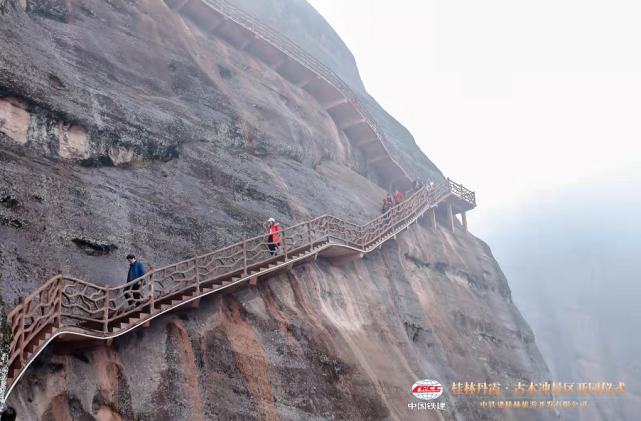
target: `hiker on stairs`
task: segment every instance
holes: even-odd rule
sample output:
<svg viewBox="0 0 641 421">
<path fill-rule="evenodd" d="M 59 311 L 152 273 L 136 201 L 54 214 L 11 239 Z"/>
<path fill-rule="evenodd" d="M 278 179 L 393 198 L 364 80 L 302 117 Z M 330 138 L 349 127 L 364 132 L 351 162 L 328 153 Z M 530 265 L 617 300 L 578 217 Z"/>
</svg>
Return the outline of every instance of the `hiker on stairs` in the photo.
<svg viewBox="0 0 641 421">
<path fill-rule="evenodd" d="M 143 264 L 136 259 L 135 255 L 129 254 L 126 258 L 130 264 L 127 279 L 127 283 L 128 283 L 145 275 L 145 269 Z M 143 280 L 140 281 L 125 288 L 126 291 L 136 291 L 131 293 L 125 293 L 125 297 L 127 297 L 129 306 L 133 306 L 137 301 L 133 300 L 138 300 L 142 297 L 139 291 L 143 284 Z"/>
<path fill-rule="evenodd" d="M 384 198 L 383 201 L 382 209 L 381 210 L 382 214 L 384 214 L 389 210 L 388 201 L 387 203 L 387 198 Z"/>
<path fill-rule="evenodd" d="M 404 198 L 404 195 L 397 189 L 395 191 L 395 197 L 394 195 L 395 202 L 394 206 L 399 206 Z"/>
<path fill-rule="evenodd" d="M 278 252 L 278 248 L 280 247 L 280 234 L 279 236 L 280 227 L 279 223 L 274 220 L 274 218 L 269 218 L 267 227 L 268 231 L 267 245 L 270 251 L 271 256 L 275 256 Z"/>
</svg>

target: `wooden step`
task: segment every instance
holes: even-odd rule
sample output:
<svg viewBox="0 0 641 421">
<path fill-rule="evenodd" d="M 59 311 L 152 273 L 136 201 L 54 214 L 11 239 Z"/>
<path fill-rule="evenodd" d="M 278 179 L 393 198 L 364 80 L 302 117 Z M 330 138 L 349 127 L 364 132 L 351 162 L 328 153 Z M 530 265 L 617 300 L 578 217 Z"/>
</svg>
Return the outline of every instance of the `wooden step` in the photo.
<svg viewBox="0 0 641 421">
<path fill-rule="evenodd" d="M 39 348 L 46 343 L 46 341 L 50 338 L 51 334 L 47 334 L 43 338 L 38 340 L 34 340 L 25 348 L 26 352 L 30 352 L 32 353 L 36 351 Z"/>
</svg>

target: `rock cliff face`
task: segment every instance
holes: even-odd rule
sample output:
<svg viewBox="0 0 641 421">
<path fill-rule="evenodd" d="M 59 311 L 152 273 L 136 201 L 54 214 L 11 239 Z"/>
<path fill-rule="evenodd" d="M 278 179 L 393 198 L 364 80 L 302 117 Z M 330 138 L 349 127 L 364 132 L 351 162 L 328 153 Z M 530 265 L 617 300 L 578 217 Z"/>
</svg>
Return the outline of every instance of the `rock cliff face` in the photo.
<svg viewBox="0 0 641 421">
<path fill-rule="evenodd" d="M 203 32 L 159 1 L 45 0 L 6 0 L 0 4 L 0 269 L 3 280 L 0 291 L 10 307 L 59 270 L 101 285 L 125 282 L 127 253 L 134 252 L 148 265 L 158 266 L 203 253 L 262 232 L 262 222 L 272 215 L 286 225 L 327 213 L 360 223 L 376 216 L 385 191 L 371 181 L 362 156 L 309 94 L 290 84 L 258 60 Z M 334 269 L 321 260 L 232 295 L 205 300 L 197 310 L 162 316 L 149 328 L 118 338 L 110 347 L 64 355 L 53 348 L 41 355 L 9 399 L 26 420 L 385 419 L 424 419 L 426 414 L 408 409 L 410 385 L 419 378 L 435 378 L 448 387 L 453 381 L 500 382 L 505 385 L 549 379 L 547 369 L 535 346 L 532 333 L 512 303 L 507 283 L 486 245 L 473 237 L 416 226 L 356 264 Z M 526 416 L 519 412 L 482 410 L 477 401 L 445 395 L 446 413 L 428 412 L 434 419 L 549 419 L 552 412 L 528 410 Z M 404 152 L 417 149 L 411 138 L 394 137 Z M 439 172 L 421 153 L 419 166 L 433 176 Z M 339 62 L 350 55 L 331 34 Z M 319 29 L 327 24 L 308 13 L 299 22 L 317 19 Z M 353 67 L 350 78 L 352 84 L 359 73 Z"/>
</svg>

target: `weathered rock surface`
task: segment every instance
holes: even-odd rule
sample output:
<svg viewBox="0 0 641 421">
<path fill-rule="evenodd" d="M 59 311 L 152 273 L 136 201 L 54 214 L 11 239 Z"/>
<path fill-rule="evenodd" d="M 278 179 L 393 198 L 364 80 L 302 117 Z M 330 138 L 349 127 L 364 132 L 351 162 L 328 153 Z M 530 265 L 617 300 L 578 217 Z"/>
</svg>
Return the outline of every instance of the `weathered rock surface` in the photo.
<svg viewBox="0 0 641 421">
<path fill-rule="evenodd" d="M 58 269 L 100 285 L 124 283 L 127 253 L 134 252 L 148 265 L 159 266 L 208 251 L 263 232 L 262 222 L 272 215 L 286 225 L 328 213 L 361 223 L 377 215 L 385 191 L 375 184 L 360 154 L 310 95 L 290 84 L 261 62 L 203 32 L 158 1 L 46 0 L 6 0 L 0 16 L 0 271 L 4 278 L 0 291 L 10 306 L 34 290 Z M 50 349 L 40 356 L 9 399 L 26 420 L 373 419 L 422 419 L 439 414 L 409 411 L 411 383 L 427 376 L 450 386 L 452 381 L 499 382 L 507 386 L 547 380 L 548 374 L 531 333 L 511 301 L 509 287 L 487 247 L 474 237 L 426 229 L 417 225 L 357 264 L 335 269 L 320 261 L 230 296 L 206 299 L 197 310 L 157 318 L 150 328 L 120 337 L 108 348 L 60 356 Z M 448 397 L 446 419 L 549 419 L 553 411 L 485 412 L 472 399 Z M 396 136 L 394 140 L 404 152 L 417 150 L 410 137 Z M 423 154 L 414 153 L 428 175 L 440 174 Z M 391 120 L 380 123 L 387 128 L 399 123 Z M 339 51 L 339 63 L 350 52 Z M 300 17 L 301 26 L 314 15 Z"/>
</svg>

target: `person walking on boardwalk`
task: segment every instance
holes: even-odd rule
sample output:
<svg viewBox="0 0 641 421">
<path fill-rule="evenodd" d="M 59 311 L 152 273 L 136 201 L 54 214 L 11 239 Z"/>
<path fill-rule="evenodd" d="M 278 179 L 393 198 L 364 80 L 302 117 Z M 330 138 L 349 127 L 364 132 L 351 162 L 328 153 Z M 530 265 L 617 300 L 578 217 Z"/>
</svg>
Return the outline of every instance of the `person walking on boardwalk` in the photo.
<svg viewBox="0 0 641 421">
<path fill-rule="evenodd" d="M 280 246 L 280 234 L 279 236 L 280 227 L 279 223 L 274 220 L 274 218 L 269 218 L 268 223 L 268 232 L 267 245 L 269 249 L 272 257 L 276 255 Z"/>
<path fill-rule="evenodd" d="M 399 206 L 404 198 L 404 195 L 397 189 L 396 188 L 394 197 L 395 201 L 395 206 Z"/>
<path fill-rule="evenodd" d="M 141 262 L 136 259 L 135 255 L 129 254 L 126 258 L 129 263 L 129 269 L 127 279 L 127 283 L 128 283 L 145 275 L 145 270 L 144 266 Z M 142 280 L 125 288 L 126 291 L 134 291 L 130 293 L 129 292 L 125 293 L 126 298 L 127 296 L 129 306 L 132 306 L 137 302 L 133 300 L 138 300 L 142 297 L 139 291 L 143 284 L 143 280 Z"/>
<path fill-rule="evenodd" d="M 388 211 L 393 208 L 392 200 L 390 195 L 388 195 L 388 198 L 384 198 L 383 201 L 383 205 L 381 210 L 383 215 L 384 215 L 384 220 L 386 220 L 389 218 L 389 214 L 387 214 Z"/>
</svg>

